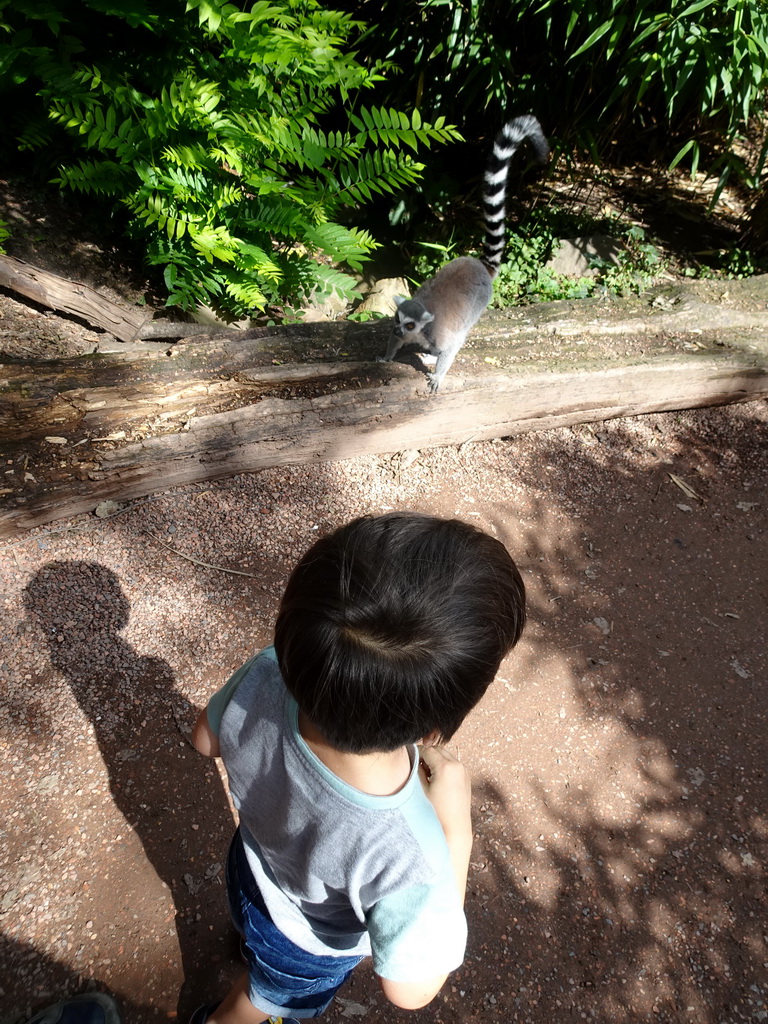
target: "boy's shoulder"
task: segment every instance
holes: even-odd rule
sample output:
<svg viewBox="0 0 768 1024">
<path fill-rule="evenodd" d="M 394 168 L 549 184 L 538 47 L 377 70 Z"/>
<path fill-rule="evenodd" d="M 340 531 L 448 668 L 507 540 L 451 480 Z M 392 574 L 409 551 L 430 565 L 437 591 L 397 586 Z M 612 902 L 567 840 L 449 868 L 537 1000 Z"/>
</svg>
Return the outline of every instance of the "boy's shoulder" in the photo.
<svg viewBox="0 0 768 1024">
<path fill-rule="evenodd" d="M 222 689 L 227 692 L 227 704 L 233 702 L 245 706 L 255 693 L 273 692 L 282 695 L 286 692 L 273 646 L 268 646 L 253 656 L 238 669 L 227 681 Z"/>
<path fill-rule="evenodd" d="M 255 686 L 282 683 L 273 646 L 269 646 L 260 651 L 233 673 L 225 683 L 211 698 L 207 706 L 208 723 L 216 735 L 220 734 L 223 717 L 238 692 L 242 691 L 242 697 Z M 243 685 L 247 680 L 249 685 L 244 688 Z"/>
</svg>

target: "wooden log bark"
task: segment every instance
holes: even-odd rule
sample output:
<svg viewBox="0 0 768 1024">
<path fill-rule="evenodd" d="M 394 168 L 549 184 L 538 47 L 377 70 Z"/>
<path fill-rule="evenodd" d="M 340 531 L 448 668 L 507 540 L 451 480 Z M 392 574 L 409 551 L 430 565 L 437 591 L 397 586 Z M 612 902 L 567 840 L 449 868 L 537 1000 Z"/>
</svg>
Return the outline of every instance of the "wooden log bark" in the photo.
<svg viewBox="0 0 768 1024">
<path fill-rule="evenodd" d="M 87 285 L 79 284 L 11 257 L 0 255 L 0 286 L 20 294 L 46 308 L 77 316 L 91 325 L 107 331 L 122 341 L 131 341 L 137 337 L 141 327 L 150 318 L 147 312 L 127 304 L 117 303 Z"/>
<path fill-rule="evenodd" d="M 169 321 L 154 321 L 148 312 L 130 304 L 117 302 L 86 284 L 75 282 L 12 257 L 0 255 L 0 286 L 35 302 L 45 308 L 76 317 L 126 343 L 141 339 L 158 338 L 175 338 L 196 333 L 210 333 L 210 326 L 176 323 Z"/>
<path fill-rule="evenodd" d="M 736 282 L 707 305 L 695 291 L 670 304 L 557 304 L 487 316 L 435 396 L 427 394 L 424 377 L 408 365 L 376 363 L 373 357 L 382 351 L 388 326 L 341 324 L 283 329 L 186 343 L 140 357 L 87 357 L 36 366 L 0 366 L 0 450 L 8 468 L 0 492 L 0 537 L 93 507 L 106 498 L 124 502 L 158 490 L 271 466 L 454 443 L 639 413 L 740 401 L 768 395 L 768 277 L 741 292 Z"/>
<path fill-rule="evenodd" d="M 255 404 L 222 413 L 180 420 L 177 432 L 120 445 L 120 436 L 66 453 L 76 457 L 44 484 L 13 495 L 18 501 L 0 512 L 0 536 L 5 537 L 56 518 L 91 510 L 103 499 L 126 501 L 174 486 L 229 476 L 270 466 L 342 459 L 364 454 L 393 452 L 408 448 L 464 442 L 638 413 L 720 404 L 768 396 L 768 356 L 760 362 L 745 357 L 700 355 L 687 359 L 669 358 L 638 365 L 555 373 L 528 372 L 475 380 L 454 376 L 451 388 L 431 397 L 409 379 L 391 381 L 388 387 L 338 391 L 312 398 L 267 398 Z M 408 367 L 394 367 L 393 377 L 411 376 Z"/>
<path fill-rule="evenodd" d="M 40 363 L 18 363 L 3 365 L 0 383 L 0 444 L 5 436 L 18 441 L 64 430 L 72 442 L 88 439 L 96 431 L 143 428 L 144 434 L 163 429 L 164 419 L 192 409 L 197 417 L 250 403 L 286 388 L 325 386 L 330 378 L 351 382 L 359 372 L 380 383 L 384 378 L 374 359 L 385 349 L 388 325 L 341 322 L 255 330 L 204 336 L 147 352 L 114 353 Z M 621 302 L 558 302 L 486 315 L 458 360 L 478 376 L 533 365 L 554 369 L 647 359 L 676 352 L 746 350 L 768 335 L 768 278 L 729 283 L 728 294 L 749 308 L 702 300 L 693 289 L 681 289 L 658 305 L 637 299 Z M 724 288 L 712 294 L 721 301 Z"/>
</svg>

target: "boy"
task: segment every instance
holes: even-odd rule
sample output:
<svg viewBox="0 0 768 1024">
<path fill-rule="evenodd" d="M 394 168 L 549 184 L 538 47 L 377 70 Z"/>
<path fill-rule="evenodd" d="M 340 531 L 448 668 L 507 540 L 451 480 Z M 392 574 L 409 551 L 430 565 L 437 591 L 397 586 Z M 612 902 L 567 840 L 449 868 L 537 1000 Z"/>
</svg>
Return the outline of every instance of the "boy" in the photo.
<svg viewBox="0 0 768 1024">
<path fill-rule="evenodd" d="M 414 1010 L 429 1003 L 463 960 L 466 934 L 463 905 L 472 839 L 469 777 L 463 766 L 444 746 L 494 678 L 502 659 L 519 639 L 525 619 L 524 586 L 513 561 L 501 543 L 468 524 L 409 512 L 357 519 L 317 542 L 294 569 L 279 608 L 274 644 L 237 671 L 202 712 L 193 733 L 193 743 L 205 756 L 222 756 L 241 823 L 228 855 L 228 891 L 234 924 L 244 939 L 249 967 L 220 1005 L 195 1012 L 193 1024 L 256 1024 L 272 1017 L 309 1017 L 321 1014 L 358 961 L 369 954 L 385 996 L 398 1007 Z"/>
</svg>

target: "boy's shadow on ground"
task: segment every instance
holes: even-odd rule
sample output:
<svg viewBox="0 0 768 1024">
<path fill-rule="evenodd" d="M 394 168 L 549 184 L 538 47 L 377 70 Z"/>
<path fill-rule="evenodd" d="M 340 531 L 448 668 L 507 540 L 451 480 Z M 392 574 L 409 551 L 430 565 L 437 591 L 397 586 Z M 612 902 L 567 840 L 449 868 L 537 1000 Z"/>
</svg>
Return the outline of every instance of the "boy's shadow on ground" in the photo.
<svg viewBox="0 0 768 1024">
<path fill-rule="evenodd" d="M 85 991 L 102 991 L 104 987 L 93 983 L 84 988 L 81 974 L 27 942 L 0 932 L 0 962 L 4 985 L 10 977 L 23 979 L 23 985 L 18 986 L 22 995 L 5 992 L 2 1007 L 2 1020 L 10 1024 L 22 1024 L 45 1007 L 68 998 L 73 994 Z M 121 1017 L 124 1022 L 137 1019 L 140 1009 L 130 997 L 122 994 L 118 1001 Z M 136 996 L 138 1001 L 141 995 L 140 991 Z"/>
<path fill-rule="evenodd" d="M 195 709 L 174 687 L 174 673 L 163 659 L 141 656 L 119 635 L 128 623 L 130 605 L 115 574 L 101 564 L 82 561 L 61 561 L 48 563 L 34 575 L 24 592 L 25 609 L 45 634 L 52 665 L 65 676 L 81 709 L 91 721 L 108 774 L 112 800 L 140 839 L 149 862 L 172 895 L 184 980 L 178 1008 L 180 1016 L 215 993 L 218 961 L 222 952 L 221 936 L 227 922 L 224 868 L 227 845 L 234 827 L 225 792 L 213 762 L 195 753 L 179 727 L 194 722 Z M 149 935 L 145 944 L 138 935 L 138 949 L 151 950 Z M 147 974 L 153 974 L 150 952 L 145 952 Z M 117 891 L 116 903 L 125 902 Z"/>
</svg>

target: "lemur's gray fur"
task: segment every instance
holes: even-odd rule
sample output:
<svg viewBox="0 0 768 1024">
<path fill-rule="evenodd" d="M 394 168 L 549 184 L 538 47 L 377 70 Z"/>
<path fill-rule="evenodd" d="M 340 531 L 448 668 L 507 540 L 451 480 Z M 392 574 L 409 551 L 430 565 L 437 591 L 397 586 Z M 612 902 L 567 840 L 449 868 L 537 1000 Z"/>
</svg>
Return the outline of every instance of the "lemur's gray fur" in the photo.
<svg viewBox="0 0 768 1024">
<path fill-rule="evenodd" d="M 509 121 L 497 135 L 484 177 L 483 216 L 486 232 L 482 258 L 460 257 L 443 266 L 434 277 L 421 285 L 411 299 L 396 297 L 397 309 L 386 353 L 379 361 L 391 361 L 403 345 L 413 343 L 422 351 L 438 358 L 434 371 L 427 374 L 429 391 L 436 392 L 468 334 L 491 300 L 493 279 L 498 271 L 505 240 L 505 203 L 507 176 L 510 162 L 522 142 L 528 138 L 538 160 L 543 163 L 549 156 L 549 147 L 538 120 L 530 114 Z"/>
</svg>

